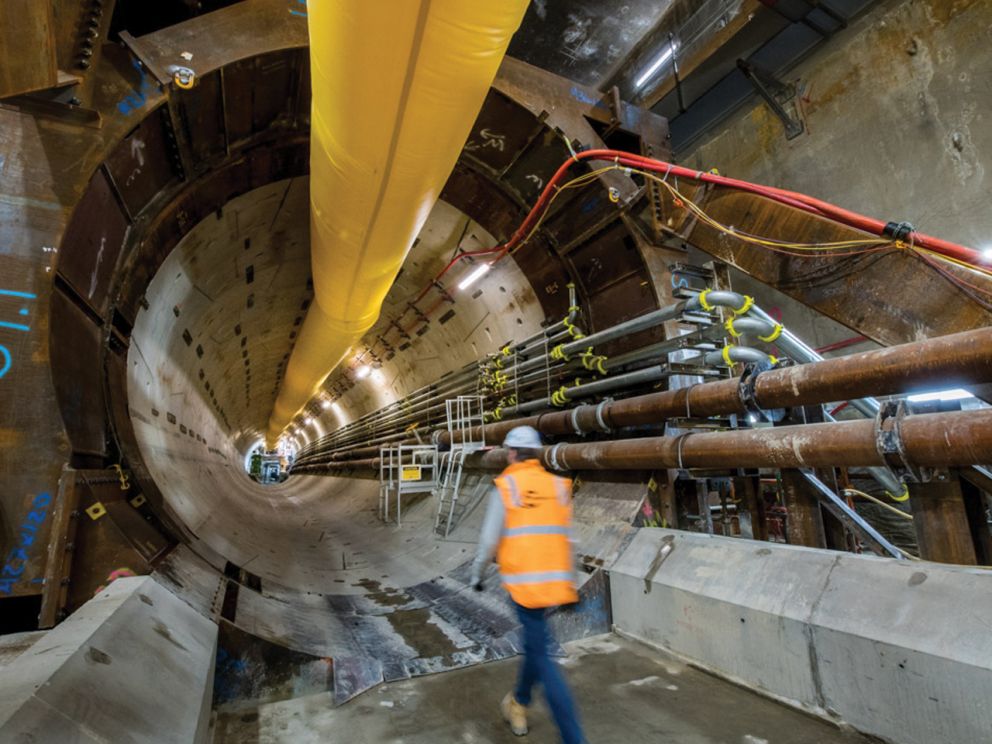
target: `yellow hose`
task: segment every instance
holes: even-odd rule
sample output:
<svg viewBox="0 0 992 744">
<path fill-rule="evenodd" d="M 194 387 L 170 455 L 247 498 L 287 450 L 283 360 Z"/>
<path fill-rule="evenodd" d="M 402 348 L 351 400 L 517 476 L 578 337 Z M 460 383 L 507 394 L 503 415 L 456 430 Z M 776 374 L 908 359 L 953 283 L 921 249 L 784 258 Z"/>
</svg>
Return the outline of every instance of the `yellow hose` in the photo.
<svg viewBox="0 0 992 744">
<path fill-rule="evenodd" d="M 308 0 L 312 89 L 311 142 L 311 253 L 315 297 L 295 345 L 266 432 L 270 448 L 294 417 L 319 389 L 321 384 L 377 319 L 388 290 L 454 166 L 502 60 L 505 50 L 527 7 L 527 0 L 468 2 L 464 0 L 405 0 L 401 2 Z"/>
</svg>

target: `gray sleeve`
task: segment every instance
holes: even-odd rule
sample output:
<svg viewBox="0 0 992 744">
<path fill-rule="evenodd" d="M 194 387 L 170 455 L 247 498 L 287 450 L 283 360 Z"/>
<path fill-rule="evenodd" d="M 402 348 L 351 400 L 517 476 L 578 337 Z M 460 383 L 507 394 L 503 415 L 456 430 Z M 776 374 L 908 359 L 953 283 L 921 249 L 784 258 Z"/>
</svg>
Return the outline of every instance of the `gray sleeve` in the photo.
<svg viewBox="0 0 992 744">
<path fill-rule="evenodd" d="M 475 560 L 473 564 L 471 581 L 473 585 L 480 580 L 485 569 L 495 554 L 502 534 L 505 518 L 505 508 L 497 488 L 491 487 L 489 494 L 487 508 L 481 532 Z"/>
<path fill-rule="evenodd" d="M 568 529 L 568 536 L 572 557 L 574 582 L 577 588 L 581 586 L 584 581 L 585 574 L 581 568 L 581 562 L 579 552 L 579 547 L 576 535 L 574 520 L 574 510 L 572 516 Z"/>
</svg>

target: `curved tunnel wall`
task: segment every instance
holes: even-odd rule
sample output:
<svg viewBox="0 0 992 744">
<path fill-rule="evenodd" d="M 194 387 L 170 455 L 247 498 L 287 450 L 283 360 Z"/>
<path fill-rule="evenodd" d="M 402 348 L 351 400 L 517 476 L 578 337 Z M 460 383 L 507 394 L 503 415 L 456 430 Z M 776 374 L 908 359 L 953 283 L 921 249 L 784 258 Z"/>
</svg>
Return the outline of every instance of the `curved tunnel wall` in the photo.
<svg viewBox="0 0 992 744">
<path fill-rule="evenodd" d="M 255 554 L 238 548 L 267 535 L 250 531 L 237 535 L 223 505 L 211 510 L 199 495 L 205 491 L 276 500 L 299 514 L 316 506 L 319 497 L 299 478 L 278 496 L 279 489 L 248 495 L 254 485 L 242 474 L 239 453 L 256 441 L 256 405 L 276 391 L 298 319 L 309 297 L 304 278 L 295 291 L 281 269 L 275 277 L 279 295 L 250 290 L 245 271 L 252 266 L 254 287 L 262 287 L 270 269 L 259 243 L 278 249 L 294 240 L 295 221 L 279 230 L 278 214 L 300 190 L 278 191 L 307 173 L 306 49 L 296 48 L 240 60 L 201 73 L 193 90 L 157 92 L 149 73 L 117 49 L 116 67 L 126 73 L 121 84 L 145 90 L 142 106 L 129 110 L 127 119 L 103 130 L 105 158 L 66 202 L 75 205 L 57 252 L 48 257 L 56 279 L 51 304 L 51 370 L 66 427 L 63 455 L 78 468 L 124 463 L 147 500 L 136 512 L 172 539 L 192 544 L 220 572 L 226 562 L 247 563 Z M 480 296 L 456 299 L 454 317 L 442 322 L 438 313 L 407 351 L 379 357 L 392 391 L 355 390 L 341 400 L 352 417 L 487 350 L 532 330 L 546 317 L 555 318 L 567 308 L 565 285 L 574 279 L 593 325 L 637 314 L 658 304 L 642 252 L 600 185 L 584 191 L 583 224 L 562 218 L 551 223 L 560 240 L 541 239 L 490 274 Z M 489 96 L 443 195 L 450 224 L 440 230 L 469 249 L 507 238 L 537 188 L 538 174 L 554 168 L 565 149 L 559 131 L 573 131 L 577 142 L 599 143 L 593 122 L 603 126 L 611 116 L 565 81 L 508 60 Z M 186 235 L 196 248 L 186 257 L 213 264 L 223 231 L 237 236 L 239 256 L 226 265 L 233 294 L 212 310 L 198 287 L 179 276 L 168 285 L 175 302 L 152 310 L 154 277 Z M 272 313 L 271 329 L 253 335 L 244 348 L 233 329 L 240 314 L 254 294 L 254 311 Z M 412 264 L 396 285 L 397 311 L 411 291 L 444 261 Z M 264 211 L 241 218 L 237 198 L 256 199 L 269 187 L 268 208 L 275 207 L 277 221 L 265 223 Z M 155 336 L 161 375 L 130 344 L 140 329 Z M 600 271 L 602 259 L 621 239 L 631 257 L 618 275 Z M 182 405 L 155 405 L 146 395 L 178 392 L 170 384 L 190 383 Z M 637 288 L 620 303 L 602 298 L 619 280 Z M 631 114 L 630 129 L 656 137 L 662 130 Z M 159 422 L 176 430 L 143 437 L 154 449 L 144 453 L 139 430 L 152 431 Z M 268 576 L 278 579 L 285 556 L 273 558 Z M 599 262 L 581 263 L 582 247 L 599 254 Z M 145 375 L 128 399 L 128 375 Z M 212 225 L 213 237 L 194 236 L 196 225 Z M 191 321 L 196 305 L 202 304 L 203 329 Z M 284 576 L 280 580 L 302 588 L 306 581 Z M 469 346 L 457 356 L 451 352 L 470 336 Z M 336 424 L 325 418 L 323 431 Z M 224 473 L 211 481 L 207 472 Z"/>
</svg>

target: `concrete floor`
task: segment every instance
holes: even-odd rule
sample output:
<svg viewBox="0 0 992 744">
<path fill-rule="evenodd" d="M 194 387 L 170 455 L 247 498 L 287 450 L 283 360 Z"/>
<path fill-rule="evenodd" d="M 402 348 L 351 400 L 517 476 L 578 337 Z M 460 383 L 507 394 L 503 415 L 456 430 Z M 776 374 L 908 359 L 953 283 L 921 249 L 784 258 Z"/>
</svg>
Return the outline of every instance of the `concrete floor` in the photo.
<svg viewBox="0 0 992 744">
<path fill-rule="evenodd" d="M 832 744 L 866 742 L 864 737 L 848 733 L 684 665 L 645 646 L 610 635 L 568 644 L 569 658 L 561 660 L 579 703 L 589 744 L 629 744 L 636 741 L 687 744 Z M 491 744 L 558 741 L 557 733 L 542 700 L 531 707 L 531 734 L 524 740 L 513 736 L 499 717 L 498 701 L 512 685 L 519 660 L 508 660 L 382 686 L 341 707 L 333 709 L 328 693 L 246 709 L 219 711 L 213 724 L 214 744 L 334 743 L 361 744 L 442 744 L 448 742 Z"/>
</svg>

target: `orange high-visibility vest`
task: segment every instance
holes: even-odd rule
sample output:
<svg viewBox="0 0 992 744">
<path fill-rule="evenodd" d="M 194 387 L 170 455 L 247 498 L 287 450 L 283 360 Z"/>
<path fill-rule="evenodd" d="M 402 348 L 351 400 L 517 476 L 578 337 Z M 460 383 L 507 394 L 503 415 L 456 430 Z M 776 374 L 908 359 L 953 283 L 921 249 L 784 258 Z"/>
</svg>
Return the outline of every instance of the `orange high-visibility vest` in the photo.
<svg viewBox="0 0 992 744">
<path fill-rule="evenodd" d="M 572 515 L 571 480 L 553 475 L 544 470 L 536 459 L 510 464 L 495 481 L 505 508 L 505 521 L 497 555 L 503 585 L 516 603 L 528 608 L 541 608 L 573 603 L 579 600 L 575 586 L 574 561 L 570 539 Z"/>
</svg>

